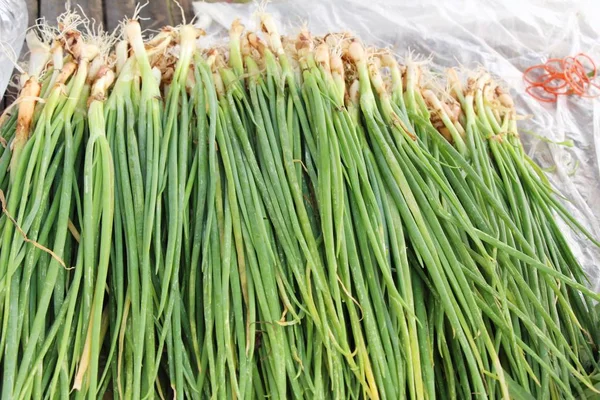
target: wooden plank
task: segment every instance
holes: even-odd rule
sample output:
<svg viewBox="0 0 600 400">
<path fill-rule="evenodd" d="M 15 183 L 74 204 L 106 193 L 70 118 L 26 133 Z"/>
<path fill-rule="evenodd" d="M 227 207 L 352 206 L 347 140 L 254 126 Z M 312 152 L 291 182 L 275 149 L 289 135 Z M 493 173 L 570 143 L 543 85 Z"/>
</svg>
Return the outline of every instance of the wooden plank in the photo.
<svg viewBox="0 0 600 400">
<path fill-rule="evenodd" d="M 18 96 L 19 89 L 10 83 L 14 81 L 14 76 L 20 73 L 14 68 L 11 75 L 11 81 L 9 81 L 9 85 L 7 86 L 5 91 L 3 97 L 0 102 L 0 114 L 15 101 Z"/>
<path fill-rule="evenodd" d="M 186 23 L 190 23 L 194 17 L 194 13 L 192 5 L 192 0 L 178 0 L 179 5 L 172 0 L 171 1 L 167 0 L 170 12 L 170 21 L 171 25 L 176 26 L 183 23 L 185 18 Z M 183 15 L 181 14 L 183 10 Z"/>
<path fill-rule="evenodd" d="M 172 0 L 150 0 L 142 9 L 140 13 L 142 29 L 158 30 L 166 25 L 177 25 L 183 22 L 181 10 L 183 8 L 186 21 L 190 22 L 194 14 L 191 0 L 179 0 L 180 7 Z M 137 4 L 141 2 L 137 0 L 86 0 L 71 3 L 77 7 L 81 7 L 87 16 L 95 19 L 97 23 L 102 22 L 106 29 L 110 31 L 114 30 L 125 17 L 132 17 Z M 65 10 L 64 1 L 56 0 L 27 0 L 32 22 L 34 13 L 44 16 L 49 24 L 55 24 L 58 16 Z"/>
<path fill-rule="evenodd" d="M 179 25 L 182 21 L 181 12 L 178 6 L 171 0 L 152 0 L 142 8 L 139 14 L 142 29 L 146 29 L 157 30 L 167 25 Z M 133 16 L 138 0 L 104 0 L 105 16 L 109 30 L 115 29 L 124 18 Z M 180 1 L 188 22 L 193 14 L 191 0 Z"/>
<path fill-rule="evenodd" d="M 27 0 L 26 4 L 28 12 L 28 27 L 35 25 L 38 18 L 40 17 L 39 12 L 39 0 Z M 21 62 L 29 50 L 27 46 L 26 41 L 22 47 L 20 57 Z"/>
<path fill-rule="evenodd" d="M 158 31 L 163 27 L 170 24 L 170 15 L 167 0 L 150 0 L 140 13 L 142 29 L 146 29 L 152 31 Z"/>
<path fill-rule="evenodd" d="M 119 24 L 122 21 L 127 17 L 131 17 L 133 15 L 137 1 L 138 0 L 104 0 L 105 17 L 106 17 L 108 31 L 114 30 Z"/>
<path fill-rule="evenodd" d="M 79 0 L 71 3 L 73 8 L 79 12 L 81 9 L 90 21 L 95 21 L 96 26 L 100 24 L 104 25 L 104 16 L 102 0 Z M 40 0 L 39 12 L 41 16 L 45 17 L 47 22 L 51 25 L 55 25 L 57 22 L 57 17 L 65 11 L 65 6 L 66 2 L 57 0 Z"/>
<path fill-rule="evenodd" d="M 139 14 L 142 29 L 150 29 L 157 30 L 170 23 L 171 19 L 170 17 L 169 0 L 151 0 L 144 6 Z M 105 16 L 107 22 L 107 26 L 110 31 L 114 29 L 126 18 L 132 17 L 138 3 L 145 4 L 137 0 L 104 0 Z"/>
<path fill-rule="evenodd" d="M 39 4 L 38 0 L 27 0 L 26 2 L 28 13 L 28 26 L 31 26 L 35 24 L 35 22 L 39 16 Z"/>
<path fill-rule="evenodd" d="M 49 0 L 40 0 L 39 7 L 39 13 L 41 17 L 45 18 L 46 22 L 51 25 L 56 25 L 57 21 L 57 17 L 65 10 L 64 4 L 62 4 L 57 1 Z"/>
<path fill-rule="evenodd" d="M 4 94 L 4 105 L 5 109 L 7 107 L 15 101 L 18 96 L 18 90 L 16 87 L 12 86 L 8 86 Z M 18 70 L 13 70 L 13 75 L 18 74 Z"/>
</svg>

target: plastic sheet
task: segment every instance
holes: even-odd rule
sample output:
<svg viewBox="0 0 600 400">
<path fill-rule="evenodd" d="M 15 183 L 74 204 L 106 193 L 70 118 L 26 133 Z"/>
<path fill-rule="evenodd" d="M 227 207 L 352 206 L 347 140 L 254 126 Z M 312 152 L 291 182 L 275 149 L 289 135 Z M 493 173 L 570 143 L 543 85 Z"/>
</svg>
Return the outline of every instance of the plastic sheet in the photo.
<svg viewBox="0 0 600 400">
<path fill-rule="evenodd" d="M 515 0 L 499 2 L 494 0 L 456 0 L 448 1 L 426 0 L 411 2 L 376 0 L 310 0 L 296 1 L 272 1 L 264 9 L 278 21 L 281 33 L 294 34 L 304 23 L 315 35 L 330 32 L 350 31 L 367 44 L 392 49 L 401 59 L 410 52 L 431 58 L 431 67 L 437 69 L 461 66 L 467 70 L 483 67 L 504 82 L 511 92 L 519 113 L 525 117 L 518 126 L 528 154 L 548 172 L 548 178 L 566 198 L 565 205 L 573 214 L 596 238 L 600 237 L 600 99 L 588 99 L 562 96 L 555 104 L 541 103 L 525 93 L 522 73 L 528 66 L 543 62 L 552 57 L 560 57 L 585 52 L 595 60 L 600 60 L 600 14 L 592 11 L 598 6 L 593 3 L 556 0 Z M 234 18 L 240 18 L 247 28 L 257 30 L 255 14 L 258 8 L 255 4 L 194 3 L 198 23 L 208 31 L 210 41 L 225 35 Z M 568 233 L 568 239 L 590 278 L 591 287 L 600 293 L 600 252 L 587 240 Z M 563 142 L 572 142 L 572 147 L 566 146 Z"/>
<path fill-rule="evenodd" d="M 27 8 L 24 0 L 0 0 L 0 99 L 2 98 L 8 83 L 12 75 L 14 64 L 18 58 L 24 41 L 28 21 Z"/>
</svg>

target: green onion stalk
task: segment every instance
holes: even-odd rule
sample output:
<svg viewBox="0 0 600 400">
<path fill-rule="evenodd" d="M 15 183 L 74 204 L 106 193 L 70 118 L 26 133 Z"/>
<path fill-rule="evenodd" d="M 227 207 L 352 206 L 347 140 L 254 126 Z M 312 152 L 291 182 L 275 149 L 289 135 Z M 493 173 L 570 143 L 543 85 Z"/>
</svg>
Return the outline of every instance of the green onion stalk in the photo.
<svg viewBox="0 0 600 400">
<path fill-rule="evenodd" d="M 358 240 L 359 244 L 364 244 L 363 239 L 367 239 L 372 246 L 368 253 L 377 262 L 372 267 L 381 267 L 383 282 L 389 292 L 391 306 L 390 315 L 381 308 L 382 303 L 379 298 L 374 300 L 374 306 L 379 308 L 380 323 L 386 324 L 397 320 L 406 329 L 403 306 L 407 306 L 393 281 L 389 261 L 384 257 L 385 236 L 380 234 L 382 216 L 369 213 L 369 207 L 372 211 L 377 201 L 376 190 L 364 179 L 368 174 L 366 165 L 359 149 L 355 128 L 343 108 L 344 94 L 342 90 L 344 70 L 341 68 L 339 55 L 329 51 L 329 46 L 323 43 L 316 48 L 314 60 L 319 67 L 316 77 L 321 90 L 329 95 L 324 98 L 326 104 L 331 102 L 331 108 L 324 115 L 328 129 L 336 140 L 330 140 L 334 153 L 341 157 L 338 165 L 332 165 L 333 181 L 338 181 L 336 191 L 345 197 L 344 192 L 348 191 L 352 204 L 357 226 L 361 226 L 366 236 Z M 398 385 L 404 379 L 400 353 L 396 350 L 392 350 L 392 343 L 396 340 L 385 331 L 381 333 L 388 357 L 385 368 L 380 364 L 376 365 L 377 378 L 383 380 L 383 375 L 389 374 L 387 378 L 390 383 L 394 382 L 404 391 L 405 384 Z M 343 218 L 344 207 L 335 206 L 333 226 L 343 226 L 342 221 L 334 221 Z M 342 165 L 346 166 L 347 181 L 348 187 L 338 179 L 343 178 Z M 387 386 L 388 395 L 393 397 L 397 395 L 393 386 Z M 373 336 L 374 344 L 381 346 L 379 337 Z M 348 276 L 355 280 L 363 280 L 362 276 Z M 381 364 L 385 357 L 382 353 L 378 357 Z M 339 238 L 347 236 L 341 230 Z M 399 349 L 397 341 L 393 347 Z M 363 386 L 367 382 L 363 377 Z M 365 290 L 359 286 L 357 290 Z M 340 289 L 346 291 L 343 285 Z M 365 262 L 372 264 L 370 260 Z"/>
<path fill-rule="evenodd" d="M 6 353 L 4 375 L 3 396 L 16 397 L 23 396 L 27 393 L 39 393 L 42 389 L 42 369 L 38 354 L 45 354 L 40 349 L 47 333 L 47 316 L 53 295 L 57 314 L 64 303 L 64 272 L 70 262 L 71 235 L 68 230 L 73 192 L 74 167 L 76 151 L 74 140 L 80 141 L 83 127 L 74 116 L 82 98 L 86 97 L 85 85 L 89 63 L 97 55 L 97 48 L 93 45 L 84 43 L 78 31 L 66 31 L 65 40 L 69 44 L 72 57 L 78 59 L 78 66 L 73 61 L 64 66 L 46 100 L 33 133 L 22 149 L 12 155 L 15 165 L 14 179 L 8 194 L 8 204 L 5 215 L 11 219 L 11 224 L 5 224 L 3 234 L 5 248 L 13 251 L 3 251 L 2 256 L 12 260 L 6 277 L 12 277 L 10 298 L 15 306 L 19 304 L 31 313 L 25 319 L 18 321 L 20 313 L 13 309 L 12 318 L 15 322 L 5 321 L 6 340 L 3 344 Z M 34 385 L 24 389 L 26 376 L 35 370 Z M 61 318 L 53 325 L 57 331 L 61 326 Z M 19 334 L 23 335 L 22 349 L 19 351 Z M 21 350 L 18 367 L 13 361 Z M 18 284 L 22 273 L 25 280 L 22 285 Z M 52 211 L 48 215 L 48 220 L 43 212 Z M 11 245 L 10 236 L 14 237 Z M 45 252 L 40 257 L 39 251 Z M 34 359 L 36 363 L 32 369 Z"/>
<path fill-rule="evenodd" d="M 242 386 L 247 379 L 254 379 L 252 372 L 256 348 L 257 331 L 261 332 L 259 350 L 265 349 L 275 355 L 270 360 L 268 365 L 269 377 L 275 382 L 274 395 L 279 399 L 287 396 L 288 376 L 294 376 L 290 365 L 286 363 L 289 352 L 284 328 L 278 324 L 283 314 L 277 280 L 278 256 L 271 227 L 264 223 L 268 205 L 259 193 L 265 190 L 263 173 L 259 169 L 248 136 L 258 134 L 255 130 L 243 123 L 243 118 L 253 118 L 258 125 L 255 129 L 264 129 L 262 115 L 254 114 L 249 108 L 249 96 L 238 81 L 233 70 L 221 65 L 220 73 L 214 75 L 223 123 L 217 131 L 217 141 L 222 158 L 230 207 L 232 212 L 243 216 L 243 223 L 229 228 L 235 236 L 236 246 L 240 246 L 244 237 L 254 245 L 246 251 L 243 262 L 248 258 L 248 267 L 253 284 L 256 288 L 258 306 L 254 319 L 239 327 L 247 326 L 245 335 L 249 335 L 241 348 L 240 362 L 245 362 L 247 371 L 240 370 L 240 396 L 243 388 L 246 397 L 247 387 Z M 242 288 L 230 287 L 222 287 L 221 290 L 230 291 L 232 298 Z M 254 85 L 257 83 L 252 76 L 249 89 L 254 97 Z M 297 383 L 290 380 L 294 392 L 299 393 Z M 248 69 L 256 65 L 247 58 Z M 231 46 L 240 53 L 238 45 L 234 42 Z M 242 321 L 243 314 L 238 310 L 238 321 Z"/>
<path fill-rule="evenodd" d="M 156 290 L 161 293 L 157 312 L 159 317 L 164 313 L 164 321 L 158 348 L 163 347 L 163 342 L 167 339 L 169 364 L 175 366 L 170 371 L 171 386 L 178 398 L 184 398 L 184 372 L 190 361 L 183 358 L 188 356 L 183 347 L 181 304 L 180 265 L 182 261 L 184 226 L 185 195 L 189 165 L 188 161 L 189 133 L 191 122 L 189 102 L 190 102 L 186 84 L 196 46 L 195 42 L 200 32 L 191 26 L 186 25 L 178 29 L 179 53 L 166 97 L 163 131 L 159 169 L 160 181 L 159 196 L 163 197 L 165 206 L 167 227 L 164 231 L 168 239 L 163 264 L 158 272 L 161 285 Z M 161 221 L 157 219 L 157 231 L 163 231 L 160 225 Z"/>
<path fill-rule="evenodd" d="M 473 383 L 479 396 L 486 398 L 482 377 L 478 371 L 483 362 L 482 357 L 466 319 L 474 317 L 464 314 L 458 303 L 468 301 L 463 296 L 465 287 L 460 291 L 455 292 L 461 282 L 449 275 L 449 257 L 455 257 L 450 249 L 441 247 L 446 245 L 439 242 L 442 238 L 438 219 L 430 210 L 428 204 L 421 201 L 423 187 L 418 187 L 415 177 L 404 173 L 409 171 L 406 161 L 402 157 L 402 148 L 398 147 L 397 157 L 385 136 L 386 132 L 376 121 L 377 107 L 371 86 L 364 49 L 354 41 L 347 50 L 357 66 L 360 84 L 360 100 L 362 112 L 367 120 L 367 130 L 375 144 L 373 158 L 380 163 L 379 168 L 391 190 L 400 213 L 407 227 L 410 239 L 415 245 L 417 253 L 427 267 L 436 289 L 440 291 L 440 297 L 448 318 L 463 349 L 467 364 L 472 373 Z M 453 289 L 450 285 L 456 285 Z"/>
<path fill-rule="evenodd" d="M 482 172 L 482 178 L 488 177 L 493 184 L 491 188 L 499 197 L 504 194 L 505 198 L 500 198 L 498 202 L 503 204 L 505 208 L 501 214 L 512 212 L 517 215 L 512 216 L 514 223 L 507 226 L 505 217 L 496 219 L 487 219 L 495 222 L 496 226 L 501 229 L 495 233 L 501 236 L 503 240 L 508 239 L 512 246 L 516 246 L 529 254 L 533 255 L 535 251 L 529 246 L 522 246 L 523 241 L 515 243 L 511 230 L 518 225 L 517 236 L 522 232 L 530 232 L 530 242 L 536 244 L 537 252 L 536 256 L 541 260 L 549 260 L 558 261 L 557 256 L 550 254 L 545 255 L 542 232 L 548 229 L 543 225 L 537 225 L 536 219 L 529 214 L 530 210 L 535 210 L 537 206 L 535 201 L 529 203 L 526 199 L 527 195 L 519 182 L 518 176 L 513 165 L 520 165 L 513 160 L 508 163 L 505 159 L 499 158 L 502 155 L 497 147 L 503 145 L 503 138 L 507 136 L 501 132 L 508 127 L 508 118 L 504 124 L 505 128 L 501 129 L 499 124 L 497 123 L 495 134 L 492 129 L 484 130 L 486 121 L 475 124 L 473 120 L 474 119 L 473 107 L 468 105 L 473 101 L 473 97 L 476 97 L 470 89 L 463 94 L 459 88 L 457 97 L 466 107 L 466 122 L 467 126 L 466 131 L 468 135 L 476 135 L 480 132 L 492 132 L 486 136 L 482 134 L 483 138 L 478 136 L 468 138 L 471 143 L 478 146 L 489 146 L 491 155 L 494 156 L 493 163 L 488 162 L 484 163 L 479 163 L 473 166 Z M 522 323 L 531 326 L 531 321 L 536 320 L 539 327 L 547 332 L 545 328 L 545 324 L 549 324 L 550 329 L 555 333 L 561 336 L 565 335 L 565 337 L 559 340 L 560 352 L 568 354 L 574 362 L 578 370 L 577 374 L 582 377 L 581 373 L 584 372 L 578 359 L 579 345 L 568 344 L 569 341 L 575 338 L 574 330 L 568 326 L 561 327 L 560 308 L 556 308 L 556 304 L 566 304 L 566 296 L 559 291 L 573 290 L 568 286 L 562 288 L 542 273 L 538 278 L 537 269 L 529 270 L 527 265 L 521 265 L 519 260 L 506 262 L 506 258 L 500 262 L 507 263 L 505 267 L 516 279 L 512 284 L 515 289 L 520 290 L 524 290 L 525 294 L 531 299 L 537 298 L 542 301 L 548 301 L 547 299 L 557 296 L 553 303 L 545 303 L 546 305 L 542 307 L 535 307 L 535 311 L 528 307 L 521 310 L 525 312 L 531 314 L 527 317 L 532 319 L 523 319 L 525 314 L 518 313 Z M 542 361 L 544 365 L 541 369 L 542 379 L 548 382 L 549 378 L 557 379 L 561 379 L 560 386 L 564 389 L 573 380 L 569 378 L 569 374 L 574 372 L 568 372 L 565 364 L 561 364 L 555 359 L 550 361 L 548 354 L 541 348 Z M 527 381 L 525 377 L 525 371 L 533 373 L 533 369 L 525 363 L 531 362 L 531 357 L 527 356 L 529 360 L 515 360 L 515 364 L 520 371 L 521 381 L 526 387 Z M 484 102 L 480 99 L 478 108 L 487 109 L 488 116 L 494 116 L 494 112 L 491 109 L 490 105 L 483 106 Z M 560 384 L 554 381 L 550 384 L 546 384 L 542 386 L 546 392 L 539 392 L 544 397 L 548 395 L 547 388 L 552 388 L 554 384 Z M 568 312 L 563 317 L 578 325 L 580 324 L 574 319 L 572 313 Z M 558 372 L 552 370 L 547 367 L 550 362 L 560 364 L 555 367 Z M 513 308 L 516 306 L 505 300 L 503 307 Z M 570 272 L 563 270 L 565 274 L 562 278 L 573 278 Z M 497 287 L 500 288 L 500 284 L 506 287 L 507 283 L 505 276 Z M 517 326 L 513 335 L 520 335 L 521 328 Z M 503 93 L 497 89 L 500 99 Z M 530 277 L 534 280 L 528 282 L 524 281 Z M 578 284 L 569 279 L 572 286 Z M 518 387 L 516 383 L 512 382 L 513 388 Z M 582 358 L 589 361 L 589 356 L 586 356 Z M 472 159 L 474 161 L 477 154 L 473 154 Z M 586 318 L 589 318 L 589 313 L 585 312 Z M 507 113 L 514 116 L 514 111 Z M 535 194 L 535 187 L 530 193 Z M 498 217 L 491 213 L 491 218 Z M 539 341 L 534 335 L 533 340 Z M 506 105 L 506 95 L 503 99 Z M 560 261 L 558 264 L 567 265 Z M 431 92 L 426 95 L 432 97 Z M 545 334 L 542 339 L 547 340 Z M 540 368 L 534 364 L 533 368 Z M 530 285 L 534 290 L 528 289 Z M 494 170 L 495 165 L 499 170 Z M 460 87 L 455 83 L 454 87 Z M 459 182 L 455 178 L 454 183 Z M 502 185 L 501 179 L 505 180 Z M 521 278 L 524 273 L 525 279 Z M 473 82 L 470 86 L 475 86 Z M 545 216 L 550 216 L 547 212 Z M 521 284 L 523 288 L 518 288 Z M 530 389 L 535 390 L 535 386 Z M 485 91 L 480 90 L 481 94 Z M 514 315 L 511 319 L 515 320 Z M 441 109 L 438 106 L 437 111 Z M 585 382 L 584 378 L 581 382 Z"/>
<path fill-rule="evenodd" d="M 101 67 L 92 86 L 88 111 L 90 131 L 86 146 L 84 161 L 83 192 L 83 216 L 81 238 L 83 245 L 83 262 L 84 266 L 82 294 L 83 298 L 82 313 L 89 314 L 87 330 L 85 343 L 75 380 L 74 387 L 82 398 L 87 391 L 87 397 L 96 398 L 98 394 L 98 385 L 100 350 L 106 330 L 106 314 L 104 310 L 104 298 L 107 281 L 112 243 L 114 208 L 114 170 L 113 159 L 106 133 L 104 105 L 108 90 L 114 81 L 114 72 L 107 67 Z"/>
<path fill-rule="evenodd" d="M 203 309 L 202 296 L 198 296 L 197 291 L 201 288 L 202 276 L 199 267 L 201 250 L 203 246 L 203 234 L 207 197 L 209 156 L 210 148 L 208 138 L 208 127 L 207 102 L 201 74 L 199 69 L 202 59 L 197 52 L 194 54 L 193 81 L 192 93 L 190 101 L 193 118 L 193 124 L 191 140 L 196 146 L 192 146 L 193 156 L 192 168 L 190 172 L 190 183 L 186 191 L 189 195 L 190 208 L 189 213 L 189 227 L 191 247 L 186 262 L 188 263 L 187 274 L 188 281 L 183 295 L 185 307 L 187 311 L 190 342 L 191 353 L 193 354 L 192 363 L 198 376 L 203 368 L 203 361 L 207 362 L 206 353 L 200 350 L 204 338 L 203 319 Z M 199 383 L 195 386 L 200 389 Z"/>
<path fill-rule="evenodd" d="M 343 359 L 345 358 L 352 370 L 357 370 L 356 365 L 348 345 L 345 330 L 339 330 L 340 324 L 345 326 L 341 297 L 341 290 L 337 275 L 337 258 L 334 247 L 341 247 L 342 232 L 336 240 L 333 230 L 334 222 L 341 229 L 344 203 L 341 164 L 337 142 L 331 144 L 325 120 L 323 100 L 317 92 L 317 80 L 318 72 L 313 76 L 308 72 L 314 61 L 310 47 L 302 48 L 307 41 L 300 41 L 296 45 L 304 71 L 301 83 L 296 83 L 297 74 L 292 72 L 289 60 L 284 50 L 279 36 L 269 16 L 262 16 L 263 31 L 267 32 L 270 46 L 273 52 L 265 50 L 267 62 L 267 71 L 273 71 L 276 94 L 277 123 L 287 178 L 290 183 L 296 209 L 299 213 L 302 228 L 308 240 L 309 251 L 322 228 L 327 251 L 319 257 L 315 257 L 315 284 L 318 290 L 323 292 L 322 297 L 327 315 L 319 318 L 332 324 L 323 328 L 323 343 L 327 350 L 326 356 L 332 366 L 329 372 L 334 391 L 343 397 L 346 384 L 342 383 L 347 375 L 344 371 Z M 320 165 L 320 175 L 312 175 L 313 180 L 306 183 L 310 191 L 315 191 L 308 196 L 324 202 L 320 217 L 320 229 L 308 213 L 310 205 L 306 201 L 301 189 L 304 185 L 299 183 L 296 177 L 300 176 L 298 168 L 300 163 L 307 165 Z M 298 139 L 290 134 L 300 132 L 307 141 L 306 159 L 293 157 L 301 154 L 302 136 Z M 313 108 L 300 105 L 298 94 L 302 94 L 307 102 L 313 95 L 316 103 Z M 273 54 L 278 54 L 281 72 L 276 68 L 268 66 Z M 318 123 L 311 130 L 308 123 L 309 119 Z M 329 279 L 321 271 L 324 267 L 328 269 Z M 293 129 L 294 119 L 301 130 Z M 285 94 L 284 82 L 288 88 L 288 95 Z M 333 153 L 333 159 L 328 159 L 331 149 Z M 335 189 L 332 195 L 330 185 L 334 185 Z M 315 137 L 315 130 L 322 132 Z M 336 333 L 331 336 L 327 331 Z"/>
<path fill-rule="evenodd" d="M 582 225 L 576 223 L 574 219 L 555 198 L 554 190 L 532 165 L 534 164 L 526 155 L 520 142 L 516 125 L 514 106 L 499 86 L 489 82 L 484 93 L 486 99 L 484 112 L 479 112 L 480 118 L 488 120 L 494 134 L 489 140 L 492 156 L 498 168 L 514 218 L 521 222 L 522 228 L 534 245 L 539 258 L 549 260 L 548 264 L 579 283 L 584 284 L 588 282 L 582 267 L 566 244 L 566 239 L 553 216 L 553 211 L 562 217 L 575 231 L 595 241 Z M 595 367 L 592 343 L 598 343 L 597 335 L 598 317 L 589 298 L 576 295 L 571 287 L 565 286 L 561 287 L 553 281 L 542 276 L 539 284 L 542 298 L 549 300 L 556 298 L 553 303 L 547 303 L 548 308 L 566 336 L 569 346 L 575 352 L 574 356 L 587 364 L 587 369 Z M 567 379 L 567 373 L 563 373 L 563 379 Z M 540 223 L 546 219 L 547 223 Z"/>
<path fill-rule="evenodd" d="M 152 273 L 156 270 L 155 261 L 151 259 L 152 241 L 155 230 L 155 219 L 157 208 L 160 171 L 159 159 L 162 134 L 162 119 L 160 90 L 159 85 L 160 81 L 153 73 L 143 41 L 138 20 L 129 20 L 124 29 L 126 37 L 135 57 L 136 64 L 140 77 L 135 83 L 141 86 L 137 114 L 137 136 L 143 192 L 143 220 L 138 224 L 138 249 L 140 257 L 140 266 L 132 265 L 128 275 L 133 284 L 131 298 L 132 326 L 136 326 L 133 335 L 133 369 L 132 398 L 153 397 L 156 374 L 153 370 L 156 358 L 154 323 L 154 314 Z M 145 374 L 142 379 L 142 365 L 149 366 L 144 369 Z"/>
</svg>

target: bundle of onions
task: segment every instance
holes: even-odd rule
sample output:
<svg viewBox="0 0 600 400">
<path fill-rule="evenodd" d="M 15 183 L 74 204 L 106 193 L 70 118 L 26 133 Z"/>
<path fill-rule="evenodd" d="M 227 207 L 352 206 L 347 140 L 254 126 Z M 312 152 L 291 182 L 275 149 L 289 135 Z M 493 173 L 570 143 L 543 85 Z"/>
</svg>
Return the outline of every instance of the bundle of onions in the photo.
<svg viewBox="0 0 600 400">
<path fill-rule="evenodd" d="M 18 102 L 1 120 L 0 185 L 3 214 L 0 218 L 0 368 L 3 398 L 198 398 L 482 398 L 591 398 L 598 395 L 600 328 L 596 294 L 588 288 L 586 275 L 560 226 L 564 222 L 594 246 L 600 245 L 567 210 L 541 170 L 527 156 L 519 139 L 516 110 L 510 96 L 488 74 L 478 72 L 461 79 L 455 70 L 447 70 L 446 85 L 429 75 L 425 64 L 409 60 L 402 66 L 387 50 L 367 48 L 350 34 L 280 36 L 271 15 L 260 14 L 261 32 L 248 31 L 237 21 L 232 25 L 227 46 L 199 47 L 202 31 L 190 25 L 167 27 L 145 40 L 137 19 L 126 20 L 114 36 L 90 31 L 86 20 L 69 11 L 60 18 L 59 27 L 28 37 L 34 51 Z"/>
</svg>

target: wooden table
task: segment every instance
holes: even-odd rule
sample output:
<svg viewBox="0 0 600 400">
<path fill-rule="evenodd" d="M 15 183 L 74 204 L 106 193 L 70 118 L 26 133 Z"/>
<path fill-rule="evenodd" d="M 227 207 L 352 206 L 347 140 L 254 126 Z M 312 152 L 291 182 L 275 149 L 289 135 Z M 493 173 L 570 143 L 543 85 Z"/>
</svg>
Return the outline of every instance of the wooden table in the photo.
<svg viewBox="0 0 600 400">
<path fill-rule="evenodd" d="M 131 17 L 137 4 L 147 0 L 75 0 L 71 1 L 72 7 L 80 7 L 88 18 L 93 19 L 98 23 L 102 23 L 106 30 L 111 31 L 126 17 Z M 174 0 L 149 0 L 140 13 L 142 29 L 158 29 L 166 25 L 177 25 L 183 22 L 182 9 L 188 22 L 193 18 L 192 0 L 178 0 L 180 8 Z M 36 19 L 44 17 L 50 25 L 55 25 L 57 16 L 65 11 L 65 0 L 26 0 L 29 13 L 29 25 L 33 24 Z"/>
<path fill-rule="evenodd" d="M 192 0 L 178 0 L 179 6 L 172 0 L 149 0 L 139 14 L 142 29 L 157 30 L 166 25 L 177 25 L 182 23 L 185 17 L 186 21 L 190 22 L 194 15 L 192 4 Z M 137 4 L 147 0 L 71 0 L 72 7 L 80 7 L 88 18 L 94 20 L 97 24 L 101 23 L 105 30 L 110 31 L 114 30 L 125 17 L 131 17 Z M 33 25 L 38 18 L 45 18 L 48 24 L 55 26 L 59 15 L 65 11 L 65 0 L 26 0 L 29 14 L 29 26 Z M 17 97 L 14 88 L 7 88 L 4 98 L 0 98 L 0 113 Z M 23 53 L 27 52 L 25 44 Z"/>
</svg>

